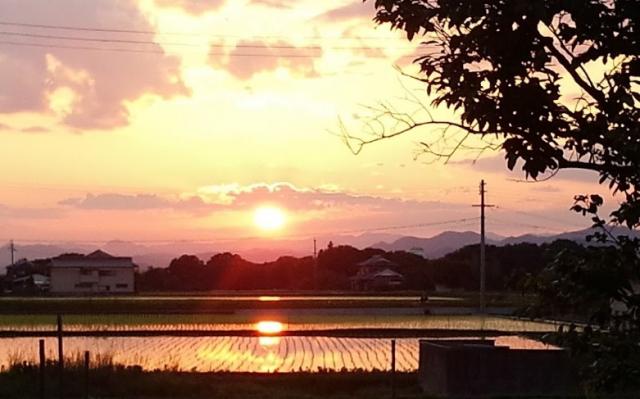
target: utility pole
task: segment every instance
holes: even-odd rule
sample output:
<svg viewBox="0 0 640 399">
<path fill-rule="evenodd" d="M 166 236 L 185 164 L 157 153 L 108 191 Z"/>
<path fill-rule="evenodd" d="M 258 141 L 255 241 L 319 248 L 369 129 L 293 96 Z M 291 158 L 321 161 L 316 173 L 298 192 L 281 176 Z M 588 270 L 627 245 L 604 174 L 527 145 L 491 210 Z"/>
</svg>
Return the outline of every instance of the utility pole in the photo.
<svg viewBox="0 0 640 399">
<path fill-rule="evenodd" d="M 486 185 L 485 181 L 481 179 L 480 188 L 480 193 L 481 201 L 480 205 L 474 205 L 474 207 L 479 207 L 481 212 L 480 219 L 480 296 L 481 294 L 480 303 L 481 314 L 486 312 L 486 300 L 485 296 L 486 286 L 486 271 L 485 248 L 485 208 L 490 207 L 494 207 L 494 205 L 489 205 L 485 203 Z"/>
<path fill-rule="evenodd" d="M 317 257 L 317 242 L 315 237 L 313 240 L 313 256 L 315 260 Z"/>
<path fill-rule="evenodd" d="M 313 287 L 316 291 L 318 289 L 317 274 L 317 242 L 315 237 L 313 240 Z"/>
<path fill-rule="evenodd" d="M 17 250 L 15 247 L 14 241 L 12 239 L 9 244 L 9 250 L 11 254 L 11 265 L 13 266 L 15 262 L 14 255 Z"/>
</svg>

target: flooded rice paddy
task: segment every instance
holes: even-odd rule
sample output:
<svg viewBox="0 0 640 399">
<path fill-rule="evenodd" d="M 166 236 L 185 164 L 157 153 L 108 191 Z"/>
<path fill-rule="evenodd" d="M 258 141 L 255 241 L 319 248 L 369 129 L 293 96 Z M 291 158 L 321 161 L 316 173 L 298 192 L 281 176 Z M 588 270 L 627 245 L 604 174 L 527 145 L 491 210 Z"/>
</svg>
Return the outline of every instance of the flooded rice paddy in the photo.
<svg viewBox="0 0 640 399">
<path fill-rule="evenodd" d="M 264 336 L 260 337 L 175 337 L 160 336 L 156 337 L 109 337 L 99 338 L 71 337 L 63 339 L 66 357 L 80 359 L 85 350 L 90 351 L 94 364 L 114 364 L 130 366 L 140 366 L 146 370 L 166 370 L 208 372 L 278 372 L 360 370 L 390 370 L 391 344 L 389 339 L 367 338 L 299 337 Z M 35 362 L 37 358 L 38 338 L 0 338 L 0 367 L 5 368 L 16 362 Z M 415 371 L 418 366 L 418 339 L 397 339 L 396 368 L 401 371 Z M 496 337 L 496 344 L 523 349 L 547 349 L 546 345 L 529 339 L 513 336 Z M 56 338 L 45 338 L 47 359 L 56 359 Z"/>
<path fill-rule="evenodd" d="M 437 330 L 453 331 L 448 337 L 456 338 L 456 332 L 467 337 L 483 330 L 503 331 L 505 335 L 495 338 L 498 345 L 527 349 L 546 349 L 546 345 L 534 340 L 518 337 L 514 333 L 537 333 L 553 331 L 555 326 L 548 323 L 518 320 L 500 317 L 420 315 L 324 315 L 301 312 L 293 315 L 243 313 L 226 315 L 68 315 L 63 317 L 65 331 L 78 332 L 80 336 L 64 337 L 65 358 L 80 359 L 84 351 L 90 351 L 94 364 L 115 364 L 129 366 L 139 366 L 146 370 L 172 370 L 206 372 L 214 371 L 237 372 L 276 372 L 362 370 L 388 370 L 391 366 L 391 338 L 373 338 L 387 334 L 364 337 L 327 336 L 323 331 L 354 331 L 363 329 L 378 332 L 394 330 L 415 331 L 414 338 L 397 338 L 397 369 L 403 371 L 416 371 L 418 364 L 418 342 L 424 331 Z M 0 315 L 0 331 L 8 335 L 17 332 L 28 336 L 0 338 L 0 367 L 4 368 L 16 363 L 37 361 L 39 333 L 55 331 L 56 317 L 49 315 Z M 54 360 L 57 355 L 56 339 L 50 335 L 45 340 L 47 357 Z M 82 336 L 85 332 L 106 332 L 102 337 Z M 145 337 L 135 336 L 135 331 L 153 332 Z M 242 336 L 245 331 L 252 331 L 261 336 Z M 286 331 L 301 332 L 296 336 L 286 336 Z M 203 332 L 192 336 L 181 332 Z M 215 332 L 218 336 L 207 336 L 207 332 Z"/>
<path fill-rule="evenodd" d="M 552 324 L 548 323 L 499 317 L 490 317 L 454 315 L 444 316 L 432 315 L 330 315 L 306 314 L 302 313 L 283 316 L 276 313 L 217 315 L 76 315 L 64 316 L 64 331 L 112 331 L 116 332 L 137 331 L 177 332 L 184 331 L 229 331 L 254 330 L 257 323 L 262 320 L 277 320 L 285 331 L 351 330 L 356 329 L 458 330 L 463 331 L 485 330 L 500 331 L 507 333 L 519 332 L 523 333 L 530 332 L 537 333 L 554 331 L 556 327 Z M 20 315 L 11 316 L 0 316 L 0 331 L 7 332 L 13 331 L 22 332 L 54 331 L 56 327 L 56 316 Z"/>
</svg>

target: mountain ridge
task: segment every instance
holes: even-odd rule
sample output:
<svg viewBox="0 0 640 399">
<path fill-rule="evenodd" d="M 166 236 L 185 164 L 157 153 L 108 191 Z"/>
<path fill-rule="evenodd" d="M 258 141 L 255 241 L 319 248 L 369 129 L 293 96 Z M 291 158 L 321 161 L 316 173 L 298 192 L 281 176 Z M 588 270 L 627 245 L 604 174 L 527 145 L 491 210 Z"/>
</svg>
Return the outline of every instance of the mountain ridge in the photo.
<svg viewBox="0 0 640 399">
<path fill-rule="evenodd" d="M 370 247 L 377 248 L 387 251 L 405 251 L 416 252 L 415 248 L 422 248 L 422 256 L 433 259 L 444 256 L 467 245 L 476 244 L 480 242 L 480 234 L 470 231 L 459 232 L 451 231 L 445 231 L 434 236 L 424 238 L 407 236 L 396 240 L 391 243 L 381 242 L 375 244 Z M 500 236 L 492 235 L 494 237 L 485 239 L 487 244 L 501 246 L 524 243 L 530 243 L 538 245 L 551 242 L 562 239 L 584 243 L 588 242 L 586 237 L 596 231 L 593 227 L 580 230 L 566 232 L 553 235 L 537 235 L 529 233 L 518 236 L 513 236 L 500 238 Z M 622 235 L 640 238 L 640 232 L 620 227 L 616 227 L 611 230 L 613 235 Z M 442 243 L 446 240 L 446 244 Z"/>
<path fill-rule="evenodd" d="M 223 246 L 219 244 L 176 241 L 161 244 L 145 245 L 134 242 L 113 240 L 100 245 L 77 244 L 72 242 L 61 244 L 39 244 L 17 245 L 16 259 L 25 258 L 29 259 L 46 258 L 69 252 L 88 253 L 100 248 L 116 256 L 131 256 L 142 269 L 150 267 L 167 267 L 171 260 L 183 254 L 194 254 L 200 257 L 208 257 L 220 252 L 233 252 L 252 262 L 265 262 L 274 260 L 282 256 L 291 256 L 302 257 L 312 255 L 313 243 L 308 240 L 270 240 L 253 244 L 229 243 Z M 330 241 L 335 245 L 349 245 L 359 248 L 377 248 L 389 251 L 406 251 L 416 253 L 431 259 L 442 257 L 465 246 L 479 243 L 480 237 L 478 233 L 471 231 L 445 231 L 430 237 L 406 236 L 390 234 L 365 234 L 353 236 L 319 237 L 318 248 L 325 248 Z M 526 242 L 540 245 L 559 239 L 565 239 L 584 243 L 586 235 L 595 231 L 591 228 L 552 235 L 525 234 L 518 236 L 505 237 L 488 233 L 487 244 L 501 246 Z M 10 264 L 10 254 L 6 245 L 0 248 L 0 273 L 4 272 L 5 266 Z M 617 228 L 612 231 L 615 236 L 624 233 L 640 238 L 640 232 Z"/>
</svg>

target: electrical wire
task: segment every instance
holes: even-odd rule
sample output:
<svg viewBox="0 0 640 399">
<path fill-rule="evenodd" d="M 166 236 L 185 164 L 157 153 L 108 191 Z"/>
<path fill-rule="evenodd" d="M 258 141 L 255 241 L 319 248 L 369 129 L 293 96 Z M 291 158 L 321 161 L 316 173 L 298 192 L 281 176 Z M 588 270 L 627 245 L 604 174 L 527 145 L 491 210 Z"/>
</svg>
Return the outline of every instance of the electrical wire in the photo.
<svg viewBox="0 0 640 399">
<path fill-rule="evenodd" d="M 354 229 L 329 232 L 319 232 L 315 234 L 302 234 L 270 237 L 260 236 L 231 237 L 219 238 L 185 239 L 139 240 L 124 240 L 133 243 L 186 243 L 210 243 L 234 241 L 261 240 L 269 239 L 276 240 L 281 240 L 298 238 L 301 239 L 305 238 L 322 237 L 350 234 L 410 229 L 439 226 L 451 224 L 457 224 L 460 226 L 466 225 L 472 221 L 476 222 L 481 218 L 473 217 L 471 218 L 464 218 L 404 225 L 380 226 L 382 227 Z M 40 242 L 55 243 L 100 243 L 105 241 L 99 240 L 57 240 L 35 239 L 12 239 L 16 241 L 34 243 Z M 10 239 L 1 239 L 7 241 Z"/>
<path fill-rule="evenodd" d="M 107 47 L 85 46 L 80 46 L 57 44 L 52 44 L 25 42 L 20 42 L 4 40 L 0 40 L 0 45 L 5 45 L 26 47 L 45 48 L 50 49 L 54 48 L 59 49 L 82 50 L 93 51 L 100 51 L 126 53 L 166 55 L 167 53 L 160 49 L 139 49 L 119 48 Z M 319 58 L 320 54 L 313 55 L 308 54 L 270 53 L 236 53 L 214 52 L 208 52 L 207 55 L 212 56 L 247 57 L 261 57 L 284 58 Z M 385 59 L 390 57 L 377 54 L 364 54 L 365 58 Z M 414 55 L 397 57 L 399 59 L 414 59 Z"/>
<path fill-rule="evenodd" d="M 530 212 L 508 208 L 503 206 L 495 206 L 494 209 L 501 211 L 506 211 L 523 215 L 538 219 L 542 219 L 551 222 L 562 225 L 570 225 L 574 227 L 584 228 L 584 225 L 580 225 L 576 223 L 569 222 L 551 217 L 544 215 L 535 214 Z"/>
<path fill-rule="evenodd" d="M 301 46 L 277 44 L 270 45 L 264 44 L 242 44 L 230 45 L 214 43 L 209 44 L 205 42 L 201 43 L 174 42 L 128 39 L 89 37 L 68 36 L 58 35 L 47 35 L 23 32 L 5 31 L 0 31 L 0 35 L 14 37 L 23 37 L 39 39 L 57 40 L 102 43 L 149 45 L 191 47 L 230 48 L 267 49 L 265 50 L 278 49 L 301 50 L 307 50 L 320 51 L 324 49 L 339 50 L 359 50 L 363 51 L 370 50 L 382 50 L 391 49 L 388 47 L 358 46 Z M 414 47 L 405 47 L 401 48 L 395 47 L 394 50 L 414 50 Z"/>
<path fill-rule="evenodd" d="M 290 36 L 278 35 L 260 35 L 247 37 L 238 35 L 216 35 L 193 32 L 166 32 L 150 30 L 129 29 L 119 28 L 99 28 L 84 26 L 26 23 L 22 22 L 0 20 L 0 26 L 7 26 L 27 28 L 35 28 L 39 29 L 84 32 L 116 33 L 121 34 L 159 35 L 168 36 L 185 36 L 196 37 L 219 38 L 241 38 L 264 39 L 290 39 Z M 339 37 L 315 36 L 303 36 L 304 39 L 323 40 L 388 40 L 397 41 L 402 39 L 390 37 L 380 37 L 364 36 L 351 38 Z"/>
</svg>

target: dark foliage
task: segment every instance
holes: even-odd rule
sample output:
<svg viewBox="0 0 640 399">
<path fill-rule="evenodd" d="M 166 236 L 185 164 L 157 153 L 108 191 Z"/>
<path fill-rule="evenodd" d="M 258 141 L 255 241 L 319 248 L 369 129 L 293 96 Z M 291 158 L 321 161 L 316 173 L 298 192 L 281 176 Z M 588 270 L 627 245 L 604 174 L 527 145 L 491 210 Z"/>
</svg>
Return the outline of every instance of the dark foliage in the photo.
<svg viewBox="0 0 640 399">
<path fill-rule="evenodd" d="M 280 257 L 277 261 L 260 264 L 250 262 L 237 255 L 226 253 L 215 255 L 206 263 L 194 256 L 185 255 L 173 260 L 167 269 L 151 269 L 138 276 L 138 288 L 144 291 L 198 291 L 221 290 L 346 290 L 350 289 L 350 278 L 356 274 L 359 263 L 379 254 L 398 266 L 394 268 L 406 278 L 402 290 L 433 291 L 437 285 L 456 290 L 477 291 L 479 278 L 478 257 L 478 245 L 471 245 L 435 260 L 428 260 L 414 254 L 402 251 L 392 252 L 369 248 L 361 250 L 350 246 L 332 246 L 319 252 L 316 269 L 313 258 Z M 487 288 L 494 291 L 519 290 L 524 276 L 541 272 L 550 248 L 581 247 L 571 242 L 559 242 L 541 246 L 526 243 L 501 247 L 487 246 Z"/>
<path fill-rule="evenodd" d="M 536 315 L 578 314 L 589 324 L 587 329 L 562 329 L 556 337 L 583 360 L 585 377 L 595 389 L 611 389 L 640 384 L 640 287 L 640 242 L 608 234 L 607 225 L 622 225 L 635 230 L 640 226 L 640 2 L 636 0 L 506 0 L 486 1 L 450 0 L 375 0 L 376 22 L 404 31 L 410 40 L 421 37 L 423 55 L 417 59 L 421 73 L 413 78 L 423 83 L 434 107 L 443 106 L 455 111 L 459 119 L 448 121 L 402 121 L 403 114 L 385 112 L 402 125 L 401 131 L 383 133 L 369 140 L 359 140 L 362 145 L 430 125 L 442 125 L 464 132 L 450 151 L 437 151 L 428 143 L 423 143 L 425 152 L 448 160 L 471 137 L 492 140 L 477 150 L 501 149 L 509 170 L 520 164 L 527 177 L 535 179 L 551 177 L 560 169 L 582 169 L 598 172 L 600 184 L 606 184 L 621 200 L 606 220 L 596 215 L 604 200 L 596 195 L 578 196 L 574 210 L 593 217 L 594 225 L 603 229 L 591 239 L 599 245 L 587 249 L 569 246 L 559 248 L 547 266 L 530 284 L 539 292 L 540 303 L 534 310 Z"/>
<path fill-rule="evenodd" d="M 583 321 L 584 328 L 568 323 L 562 327 L 558 334 L 552 334 L 549 339 L 569 348 L 575 357 L 581 360 L 583 377 L 594 389 L 607 391 L 634 390 L 640 388 L 640 254 L 640 239 L 612 235 L 605 227 L 605 222 L 596 214 L 603 199 L 593 196 L 578 196 L 574 210 L 593 217 L 594 225 L 603 228 L 588 238 L 594 245 L 587 248 L 566 246 L 558 250 L 555 257 L 550 261 L 541 273 L 530 280 L 533 290 L 537 293 L 538 302 L 528 311 L 531 315 L 560 317 Z"/>
<path fill-rule="evenodd" d="M 608 182 L 611 189 L 624 194 L 625 199 L 612 217 L 613 221 L 633 227 L 640 226 L 640 194 L 636 189 L 640 184 L 640 50 L 640 3 L 636 0 L 513 0 L 483 1 L 449 0 L 375 0 L 377 11 L 375 21 L 405 31 L 410 41 L 417 36 L 423 38 L 424 55 L 417 59 L 422 71 L 419 79 L 425 83 L 427 94 L 432 95 L 434 107 L 442 105 L 460 112 L 460 123 L 450 123 L 472 135 L 496 137 L 504 153 L 508 168 L 513 169 L 519 161 L 525 173 L 535 179 L 550 171 L 569 168 L 587 169 L 599 173 L 601 183 Z M 571 84 L 581 92 L 572 98 L 563 93 Z"/>
<path fill-rule="evenodd" d="M 218 398 L 237 399 L 260 398 L 286 399 L 370 398 L 388 396 L 390 373 L 377 371 L 329 372 L 321 370 L 314 373 L 225 373 L 179 372 L 169 365 L 153 371 L 145 371 L 139 366 L 125 366 L 104 361 L 92 365 L 86 381 L 82 363 L 67 361 L 64 376 L 64 399 L 84 398 L 87 390 L 90 398 Z M 33 363 L 14 364 L 7 369 L 0 370 L 0 397 L 22 399 L 39 398 L 39 367 Z M 396 373 L 397 391 L 404 398 L 417 398 L 421 397 L 415 373 Z M 58 372 L 56 362 L 48 361 L 45 370 L 44 386 L 46 398 L 59 398 Z"/>
</svg>

